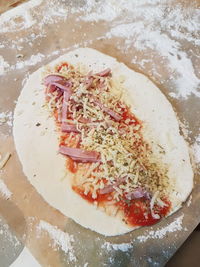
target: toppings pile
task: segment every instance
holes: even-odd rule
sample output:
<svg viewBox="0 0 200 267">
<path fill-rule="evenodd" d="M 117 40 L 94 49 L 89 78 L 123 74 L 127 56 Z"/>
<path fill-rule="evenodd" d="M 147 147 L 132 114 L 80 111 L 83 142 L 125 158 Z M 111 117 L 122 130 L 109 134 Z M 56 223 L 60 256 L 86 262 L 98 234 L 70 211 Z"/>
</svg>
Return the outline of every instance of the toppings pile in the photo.
<svg viewBox="0 0 200 267">
<path fill-rule="evenodd" d="M 166 197 L 169 187 L 169 183 L 167 175 L 166 167 L 159 165 L 154 158 L 150 147 L 143 139 L 141 134 L 142 124 L 131 112 L 129 107 L 122 100 L 122 81 L 112 79 L 112 73 L 110 69 L 106 69 L 98 73 L 88 72 L 80 65 L 75 67 L 70 65 L 65 62 L 51 69 L 47 69 L 43 81 L 45 87 L 47 108 L 54 115 L 60 135 L 60 143 L 59 152 L 66 156 L 67 166 L 68 170 L 73 174 L 72 188 L 76 192 L 83 198 L 97 206 L 102 208 L 110 215 L 115 216 L 120 215 L 126 223 L 136 226 L 141 225 L 149 225 L 155 223 L 169 212 L 170 204 Z"/>
</svg>

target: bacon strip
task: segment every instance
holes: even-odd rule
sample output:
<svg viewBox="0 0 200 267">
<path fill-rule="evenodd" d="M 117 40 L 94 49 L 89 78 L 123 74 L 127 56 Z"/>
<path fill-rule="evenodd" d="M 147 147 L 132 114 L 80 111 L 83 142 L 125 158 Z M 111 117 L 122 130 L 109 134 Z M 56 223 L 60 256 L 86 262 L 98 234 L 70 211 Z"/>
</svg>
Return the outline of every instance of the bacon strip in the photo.
<svg viewBox="0 0 200 267">
<path fill-rule="evenodd" d="M 72 132 L 79 133 L 79 131 L 76 126 L 76 125 L 69 124 L 65 123 L 62 123 L 61 128 L 62 132 Z"/>
<path fill-rule="evenodd" d="M 100 160 L 100 153 L 99 153 L 95 151 L 88 151 L 81 149 L 77 148 L 73 148 L 64 146 L 60 146 L 59 151 L 62 154 L 66 155 L 70 157 L 75 161 L 86 163 L 87 162 L 99 162 Z"/>
<path fill-rule="evenodd" d="M 96 75 L 101 77 L 105 77 L 109 75 L 111 73 L 111 69 L 109 68 L 106 69 L 100 72 L 95 74 Z"/>
</svg>

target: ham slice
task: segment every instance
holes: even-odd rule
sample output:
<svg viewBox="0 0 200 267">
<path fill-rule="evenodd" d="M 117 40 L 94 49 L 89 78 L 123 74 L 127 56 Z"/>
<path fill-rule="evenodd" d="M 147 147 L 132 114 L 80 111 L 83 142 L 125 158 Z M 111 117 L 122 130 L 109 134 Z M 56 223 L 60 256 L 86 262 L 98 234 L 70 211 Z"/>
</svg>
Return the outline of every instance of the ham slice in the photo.
<svg viewBox="0 0 200 267">
<path fill-rule="evenodd" d="M 117 121 L 120 121 L 122 118 L 119 114 L 115 112 L 111 109 L 107 107 L 104 106 L 99 100 L 92 97 L 94 104 L 95 104 L 101 108 L 102 110 L 108 114 Z"/>
<path fill-rule="evenodd" d="M 65 80 L 61 80 L 59 81 L 53 82 L 52 85 L 54 85 L 58 88 L 64 91 L 68 91 L 70 94 L 71 92 L 72 83 Z"/>
<path fill-rule="evenodd" d="M 85 84 L 85 88 L 88 89 L 90 88 L 93 82 L 93 77 L 90 77 L 86 79 L 84 83 Z"/>
<path fill-rule="evenodd" d="M 137 188 L 133 191 L 126 194 L 126 198 L 129 200 L 137 199 L 142 198 L 144 197 L 149 199 L 150 198 L 150 194 L 146 191 L 140 187 Z"/>
<path fill-rule="evenodd" d="M 60 146 L 59 151 L 62 154 L 66 155 L 70 157 L 75 161 L 87 163 L 85 162 L 99 162 L 100 160 L 100 153 L 99 153 L 95 151 L 88 151 L 81 149 L 77 148 L 73 148 L 64 146 Z"/>
<path fill-rule="evenodd" d="M 99 190 L 99 194 L 105 194 L 110 193 L 115 191 L 115 188 L 113 187 L 116 187 L 125 182 L 126 176 L 121 178 L 120 178 L 112 185 L 107 185 L 102 189 Z"/>
<path fill-rule="evenodd" d="M 108 108 L 104 106 L 102 108 L 104 111 L 105 112 L 115 119 L 117 121 L 119 121 L 123 118 L 121 116 L 109 108 Z"/>
<path fill-rule="evenodd" d="M 50 83 L 51 84 L 55 82 L 61 81 L 65 79 L 63 76 L 51 74 L 49 75 L 47 75 L 44 79 L 44 83 L 47 87 Z"/>
<path fill-rule="evenodd" d="M 47 88 L 47 93 L 52 93 L 56 91 L 57 90 L 55 85 L 49 84 Z"/>
<path fill-rule="evenodd" d="M 95 74 L 96 75 L 101 77 L 105 77 L 109 75 L 110 73 L 111 75 L 111 69 L 109 68 L 106 69 L 100 72 Z"/>
<path fill-rule="evenodd" d="M 69 124 L 65 123 L 62 123 L 61 128 L 62 132 L 72 132 L 79 133 L 79 131 L 76 126 L 76 125 Z"/>
</svg>

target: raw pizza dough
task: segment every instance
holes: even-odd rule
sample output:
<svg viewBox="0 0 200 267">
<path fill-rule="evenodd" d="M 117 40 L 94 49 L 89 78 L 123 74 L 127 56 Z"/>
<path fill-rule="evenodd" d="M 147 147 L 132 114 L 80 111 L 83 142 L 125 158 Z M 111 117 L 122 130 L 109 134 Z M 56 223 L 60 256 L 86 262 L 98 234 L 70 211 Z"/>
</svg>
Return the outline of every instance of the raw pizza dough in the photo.
<svg viewBox="0 0 200 267">
<path fill-rule="evenodd" d="M 66 172 L 65 161 L 65 157 L 57 152 L 59 145 L 59 138 L 56 128 L 54 118 L 50 116 L 49 111 L 44 108 L 45 100 L 44 88 L 42 84 L 41 75 L 44 68 L 40 68 L 30 76 L 20 94 L 14 113 L 14 138 L 17 151 L 23 167 L 24 172 L 30 182 L 50 205 L 57 209 L 67 216 L 71 218 L 81 225 L 97 232 L 109 236 L 123 234 L 137 228 L 128 226 L 122 221 L 115 217 L 108 216 L 108 215 L 83 199 L 71 189 L 68 177 L 70 174 Z M 89 71 L 98 72 L 109 67 L 112 71 L 113 78 L 121 76 L 124 78 L 124 87 L 127 91 L 124 95 L 124 100 L 131 105 L 132 111 L 139 119 L 143 121 L 143 129 L 144 139 L 148 142 L 152 142 L 154 154 L 158 153 L 158 144 L 164 148 L 167 153 L 159 159 L 164 163 L 169 165 L 168 175 L 175 190 L 171 192 L 170 199 L 172 203 L 171 213 L 178 209 L 191 192 L 193 185 L 193 173 L 190 161 L 187 144 L 179 133 L 179 127 L 177 119 L 171 105 L 158 88 L 145 76 L 130 69 L 123 64 L 116 61 L 116 59 L 89 48 L 80 48 L 64 55 L 49 64 L 52 66 L 60 62 L 66 61 L 73 65 L 81 62 Z M 41 125 L 36 127 L 37 122 Z"/>
</svg>

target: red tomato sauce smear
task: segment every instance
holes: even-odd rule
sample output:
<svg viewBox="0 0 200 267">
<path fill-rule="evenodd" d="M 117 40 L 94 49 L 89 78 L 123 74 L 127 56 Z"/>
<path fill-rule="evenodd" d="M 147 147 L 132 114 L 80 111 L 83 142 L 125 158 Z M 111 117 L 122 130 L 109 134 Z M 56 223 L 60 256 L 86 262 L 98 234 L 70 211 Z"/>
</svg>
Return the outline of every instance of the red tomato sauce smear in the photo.
<svg viewBox="0 0 200 267">
<path fill-rule="evenodd" d="M 150 208 L 150 200 L 145 198 L 140 198 L 142 199 L 137 199 L 129 201 L 125 200 L 125 199 L 118 202 L 116 202 L 115 206 L 118 206 L 120 211 L 123 212 L 124 216 L 124 220 L 128 225 L 135 226 L 147 226 L 152 225 L 158 222 L 161 218 L 166 216 L 167 215 L 169 211 L 171 206 L 169 201 L 165 199 L 161 199 L 165 204 L 165 206 L 161 207 L 157 205 L 154 206 L 154 212 L 160 216 L 160 219 L 156 219 L 152 216 Z M 113 200 L 112 193 L 103 194 L 103 195 L 97 193 L 97 197 L 96 198 L 92 198 L 92 194 L 90 191 L 86 196 L 83 189 L 79 187 L 73 186 L 72 189 L 77 193 L 84 199 L 91 203 L 97 202 L 99 206 L 106 206 L 106 204 Z"/>
</svg>

